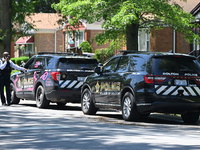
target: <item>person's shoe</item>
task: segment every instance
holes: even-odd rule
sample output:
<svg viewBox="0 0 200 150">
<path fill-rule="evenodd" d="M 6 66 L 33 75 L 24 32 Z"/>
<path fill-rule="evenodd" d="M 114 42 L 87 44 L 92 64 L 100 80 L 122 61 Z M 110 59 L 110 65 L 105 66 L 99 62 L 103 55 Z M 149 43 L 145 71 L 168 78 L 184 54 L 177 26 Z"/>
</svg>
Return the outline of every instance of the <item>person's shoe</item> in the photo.
<svg viewBox="0 0 200 150">
<path fill-rule="evenodd" d="M 3 103 L 2 106 L 6 106 L 6 103 Z"/>
<path fill-rule="evenodd" d="M 8 103 L 7 106 L 10 106 L 10 103 Z"/>
</svg>

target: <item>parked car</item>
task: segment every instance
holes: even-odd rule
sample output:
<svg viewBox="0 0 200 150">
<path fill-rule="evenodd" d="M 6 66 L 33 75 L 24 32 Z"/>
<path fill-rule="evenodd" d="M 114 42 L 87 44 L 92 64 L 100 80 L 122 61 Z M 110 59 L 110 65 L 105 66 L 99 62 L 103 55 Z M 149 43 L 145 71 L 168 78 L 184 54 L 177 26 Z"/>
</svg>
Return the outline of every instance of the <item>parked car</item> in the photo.
<svg viewBox="0 0 200 150">
<path fill-rule="evenodd" d="M 81 97 L 81 106 L 84 114 L 94 115 L 99 109 L 114 109 L 121 110 L 122 112 L 123 119 L 128 121 L 132 120 L 135 121 L 139 121 L 142 117 L 147 116 L 154 112 L 180 114 L 184 122 L 189 123 L 195 123 L 199 119 L 200 107 L 200 65 L 195 57 L 183 54 L 166 53 L 156 52 L 140 52 L 136 53 L 132 51 L 124 51 L 123 55 L 118 55 L 113 57 L 103 65 L 103 67 L 95 67 L 95 73 L 87 77 L 81 89 L 82 96 Z"/>
<path fill-rule="evenodd" d="M 51 53 L 45 52 L 47 53 L 41 53 L 30 58 L 24 67 L 29 70 L 26 72 L 20 72 L 16 73 L 11 76 L 11 91 L 12 103 L 17 104 L 20 102 L 20 99 L 35 100 L 37 107 L 42 108 L 48 107 L 50 102 L 56 103 L 60 106 L 64 106 L 68 102 L 76 103 L 80 103 L 81 99 L 81 87 L 86 76 L 87 76 L 93 73 L 95 67 L 98 63 L 96 59 L 86 56 L 78 56 L 74 54 L 68 53 L 70 54 L 56 53 Z"/>
</svg>

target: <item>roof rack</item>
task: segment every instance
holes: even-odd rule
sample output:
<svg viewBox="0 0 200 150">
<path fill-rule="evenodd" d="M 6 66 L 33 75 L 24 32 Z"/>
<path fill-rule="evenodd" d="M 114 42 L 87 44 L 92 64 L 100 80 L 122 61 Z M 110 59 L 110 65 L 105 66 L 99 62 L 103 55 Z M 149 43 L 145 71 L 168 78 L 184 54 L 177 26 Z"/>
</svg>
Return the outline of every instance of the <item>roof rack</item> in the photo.
<svg viewBox="0 0 200 150">
<path fill-rule="evenodd" d="M 71 55 L 75 56 L 79 54 L 77 53 L 71 53 L 57 52 L 38 52 L 38 55 L 49 55 L 47 54 L 56 55 Z"/>
<path fill-rule="evenodd" d="M 124 56 L 125 55 L 131 53 L 144 53 L 144 51 L 140 51 L 130 50 L 122 50 L 118 52 L 122 52 Z M 146 51 L 145 52 L 146 54 Z"/>
</svg>

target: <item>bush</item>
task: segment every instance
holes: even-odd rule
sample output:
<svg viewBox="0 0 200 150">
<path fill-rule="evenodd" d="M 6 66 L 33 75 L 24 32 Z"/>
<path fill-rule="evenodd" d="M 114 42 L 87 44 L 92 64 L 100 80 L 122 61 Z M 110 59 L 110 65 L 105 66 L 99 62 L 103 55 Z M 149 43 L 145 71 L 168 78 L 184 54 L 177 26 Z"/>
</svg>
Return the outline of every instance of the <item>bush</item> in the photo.
<svg viewBox="0 0 200 150">
<path fill-rule="evenodd" d="M 115 51 L 120 50 L 124 45 L 123 39 L 117 39 L 113 41 L 110 43 L 110 44 L 109 48 L 103 49 L 97 49 L 95 52 L 95 58 L 99 60 L 98 61 L 102 63 L 106 60 L 113 56 L 115 53 Z"/>
<path fill-rule="evenodd" d="M 12 61 L 16 64 L 20 66 L 22 63 L 20 62 L 24 61 L 26 63 L 29 59 L 30 58 L 26 56 L 22 56 L 22 57 L 15 58 L 11 58 Z"/>
<path fill-rule="evenodd" d="M 92 47 L 88 41 L 86 41 L 82 42 L 79 46 L 81 48 L 83 52 L 87 52 L 91 53 L 92 51 Z"/>
<path fill-rule="evenodd" d="M 106 49 L 107 48 L 103 49 L 97 49 L 95 52 L 95 58 L 101 63 L 105 62 L 104 61 L 108 59 L 114 55 L 114 51 L 108 48 Z"/>
</svg>

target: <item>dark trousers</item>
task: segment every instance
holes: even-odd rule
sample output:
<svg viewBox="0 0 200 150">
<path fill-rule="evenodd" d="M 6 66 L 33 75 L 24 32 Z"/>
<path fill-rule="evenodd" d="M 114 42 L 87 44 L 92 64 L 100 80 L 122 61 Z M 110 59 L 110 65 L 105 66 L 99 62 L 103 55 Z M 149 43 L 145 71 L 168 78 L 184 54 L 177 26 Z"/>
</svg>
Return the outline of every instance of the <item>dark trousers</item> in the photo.
<svg viewBox="0 0 200 150">
<path fill-rule="evenodd" d="M 0 77 L 0 89 L 1 101 L 3 105 L 4 103 L 5 105 L 6 101 L 4 93 L 4 86 L 6 89 L 6 94 L 7 100 L 7 104 L 10 104 L 11 100 L 11 96 L 10 85 L 10 73 L 5 73 L 7 74 L 1 74 Z"/>
</svg>

